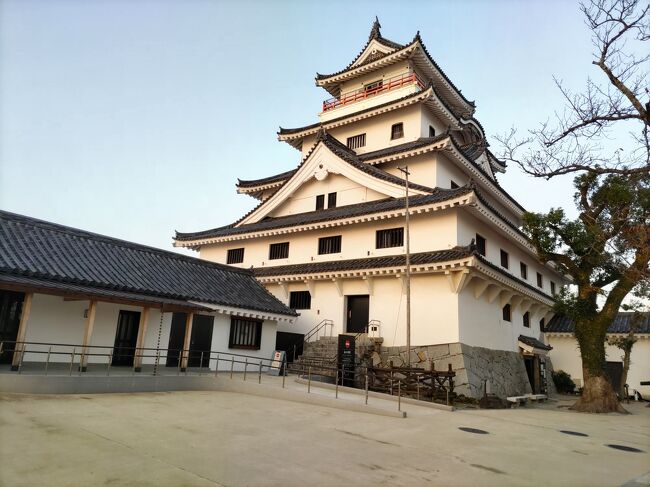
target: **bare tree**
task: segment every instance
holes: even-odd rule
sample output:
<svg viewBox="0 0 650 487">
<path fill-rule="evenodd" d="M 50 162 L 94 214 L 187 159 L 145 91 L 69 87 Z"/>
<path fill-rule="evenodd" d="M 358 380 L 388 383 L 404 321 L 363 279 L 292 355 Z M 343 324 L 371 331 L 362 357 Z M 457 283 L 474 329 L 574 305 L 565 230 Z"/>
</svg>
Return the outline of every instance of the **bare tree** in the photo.
<svg viewBox="0 0 650 487">
<path fill-rule="evenodd" d="M 650 172 L 650 99 L 648 62 L 650 58 L 650 50 L 645 42 L 650 39 L 650 3 L 637 0 L 594 0 L 581 6 L 586 24 L 593 34 L 594 58 L 591 62 L 606 76 L 601 83 L 588 79 L 584 92 L 574 93 L 564 87 L 560 79 L 554 79 L 566 102 L 566 107 L 549 121 L 541 123 L 539 128 L 530 130 L 525 138 L 519 138 L 515 129 L 504 135 L 496 137 L 504 149 L 502 157 L 517 164 L 527 173 L 533 176 L 546 178 L 583 171 L 600 175 L 646 173 Z M 633 147 L 606 148 L 613 129 L 623 125 L 629 130 Z"/>
</svg>

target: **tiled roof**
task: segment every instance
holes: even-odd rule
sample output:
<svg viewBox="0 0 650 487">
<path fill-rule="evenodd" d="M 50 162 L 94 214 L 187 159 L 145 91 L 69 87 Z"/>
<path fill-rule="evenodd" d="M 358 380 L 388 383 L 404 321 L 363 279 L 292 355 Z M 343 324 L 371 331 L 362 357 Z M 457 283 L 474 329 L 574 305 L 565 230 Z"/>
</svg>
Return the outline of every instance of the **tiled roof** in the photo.
<svg viewBox="0 0 650 487">
<path fill-rule="evenodd" d="M 520 335 L 518 338 L 519 341 L 527 345 L 538 349 L 547 350 L 551 350 L 553 347 L 545 344 L 539 340 L 535 338 L 524 335 Z"/>
<path fill-rule="evenodd" d="M 313 274 L 342 271 L 346 270 L 369 269 L 406 266 L 406 255 L 395 255 L 393 256 L 375 257 L 300 264 L 279 266 L 254 268 L 253 272 L 258 277 L 303 274 Z M 418 265 L 456 260 L 472 256 L 472 250 L 468 247 L 456 247 L 452 249 L 411 254 L 410 259 L 411 265 Z"/>
<path fill-rule="evenodd" d="M 114 293 L 134 299 L 144 296 L 162 301 L 186 302 L 193 301 L 294 316 L 295 312 L 285 306 L 258 283 L 251 272 L 80 230 L 0 210 L 0 275 L 5 282 L 28 279 L 45 287 L 81 287 L 103 293 Z"/>
<path fill-rule="evenodd" d="M 282 173 L 267 177 L 254 180 L 244 180 L 238 179 L 237 187 L 244 188 L 251 187 L 255 187 L 264 185 L 285 180 L 292 176 L 296 172 L 296 168 Z"/>
<path fill-rule="evenodd" d="M 404 198 L 387 198 L 379 200 L 368 202 L 279 217 L 268 217 L 258 222 L 239 226 L 229 225 L 204 231 L 187 233 L 176 232 L 175 239 L 179 241 L 188 241 L 200 239 L 242 234 L 253 232 L 335 220 L 375 213 L 400 209 L 404 208 Z M 472 188 L 463 187 L 455 189 L 435 189 L 431 194 L 411 196 L 408 201 L 411 207 L 421 206 L 451 199 L 471 192 Z"/>
<path fill-rule="evenodd" d="M 404 152 L 406 152 L 430 145 L 442 141 L 450 136 L 446 134 L 441 134 L 434 137 L 423 137 L 413 141 L 373 151 L 358 155 L 359 160 L 364 161 L 385 157 Z"/>
<path fill-rule="evenodd" d="M 564 333 L 573 333 L 575 328 L 573 321 L 568 317 L 564 315 L 555 315 L 545 327 L 545 332 Z M 607 333 L 629 333 L 634 314 L 633 312 L 619 312 L 611 325 L 607 328 Z M 636 333 L 650 333 L 650 313 L 643 313 L 644 316 L 640 325 L 636 330 Z"/>
</svg>

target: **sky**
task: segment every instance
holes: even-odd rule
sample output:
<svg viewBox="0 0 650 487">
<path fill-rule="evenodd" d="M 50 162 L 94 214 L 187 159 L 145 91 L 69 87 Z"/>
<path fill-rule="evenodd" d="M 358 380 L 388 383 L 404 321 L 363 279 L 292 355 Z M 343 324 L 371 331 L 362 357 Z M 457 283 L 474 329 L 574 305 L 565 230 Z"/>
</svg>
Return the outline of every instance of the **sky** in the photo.
<svg viewBox="0 0 650 487">
<path fill-rule="evenodd" d="M 252 197 L 236 194 L 236 179 L 256 179 L 295 168 L 300 160 L 300 152 L 276 139 L 278 127 L 298 127 L 316 122 L 321 102 L 331 96 L 313 83 L 316 73 L 332 73 L 345 67 L 364 46 L 376 14 L 380 19 L 383 37 L 407 44 L 419 30 L 429 52 L 468 99 L 476 101 L 476 114 L 498 154 L 498 144 L 491 137 L 515 127 L 521 132 L 534 127 L 564 106 L 553 80 L 554 75 L 575 91 L 582 89 L 588 76 L 601 76 L 592 65 L 590 36 L 575 1 L 487 1 L 357 2 L 161 0 L 157 1 L 77 0 L 0 0 L 0 208 L 6 210 L 170 250 L 174 231 L 198 231 L 231 223 L 258 203 Z M 573 208 L 571 178 L 542 180 L 526 176 L 512 164 L 498 180 L 529 211 L 545 211 L 552 207 Z"/>
</svg>

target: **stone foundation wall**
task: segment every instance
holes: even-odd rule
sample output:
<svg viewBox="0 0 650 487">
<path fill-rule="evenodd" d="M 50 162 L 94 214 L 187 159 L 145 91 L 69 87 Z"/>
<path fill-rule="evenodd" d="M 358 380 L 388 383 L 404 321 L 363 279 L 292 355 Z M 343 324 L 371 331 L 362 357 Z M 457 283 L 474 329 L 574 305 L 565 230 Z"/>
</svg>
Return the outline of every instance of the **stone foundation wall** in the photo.
<svg viewBox="0 0 650 487">
<path fill-rule="evenodd" d="M 450 364 L 456 374 L 455 381 L 455 391 L 468 397 L 481 398 L 484 393 L 484 380 L 489 381 L 488 391 L 502 398 L 532 392 L 522 357 L 518 352 L 501 351 L 469 346 L 461 343 L 452 343 L 439 345 L 412 347 L 411 354 L 411 366 L 428 369 L 432 360 L 436 370 L 447 370 Z M 375 351 L 370 358 L 373 365 L 388 366 L 391 360 L 395 367 L 406 365 L 406 347 L 383 347 L 380 352 Z"/>
</svg>

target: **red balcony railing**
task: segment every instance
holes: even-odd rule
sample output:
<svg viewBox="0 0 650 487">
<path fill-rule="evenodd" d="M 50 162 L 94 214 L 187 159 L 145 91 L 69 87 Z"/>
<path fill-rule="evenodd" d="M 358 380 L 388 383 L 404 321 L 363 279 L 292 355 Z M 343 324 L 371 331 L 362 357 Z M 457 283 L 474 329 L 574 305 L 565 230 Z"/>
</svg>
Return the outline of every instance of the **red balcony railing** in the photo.
<svg viewBox="0 0 650 487">
<path fill-rule="evenodd" d="M 323 111 L 327 111 L 362 100 L 380 93 L 400 88 L 407 85 L 416 84 L 420 89 L 424 89 L 425 85 L 419 77 L 414 73 L 401 75 L 386 79 L 384 79 L 379 82 L 372 83 L 361 89 L 346 94 L 339 98 L 331 98 L 323 102 Z"/>
</svg>

